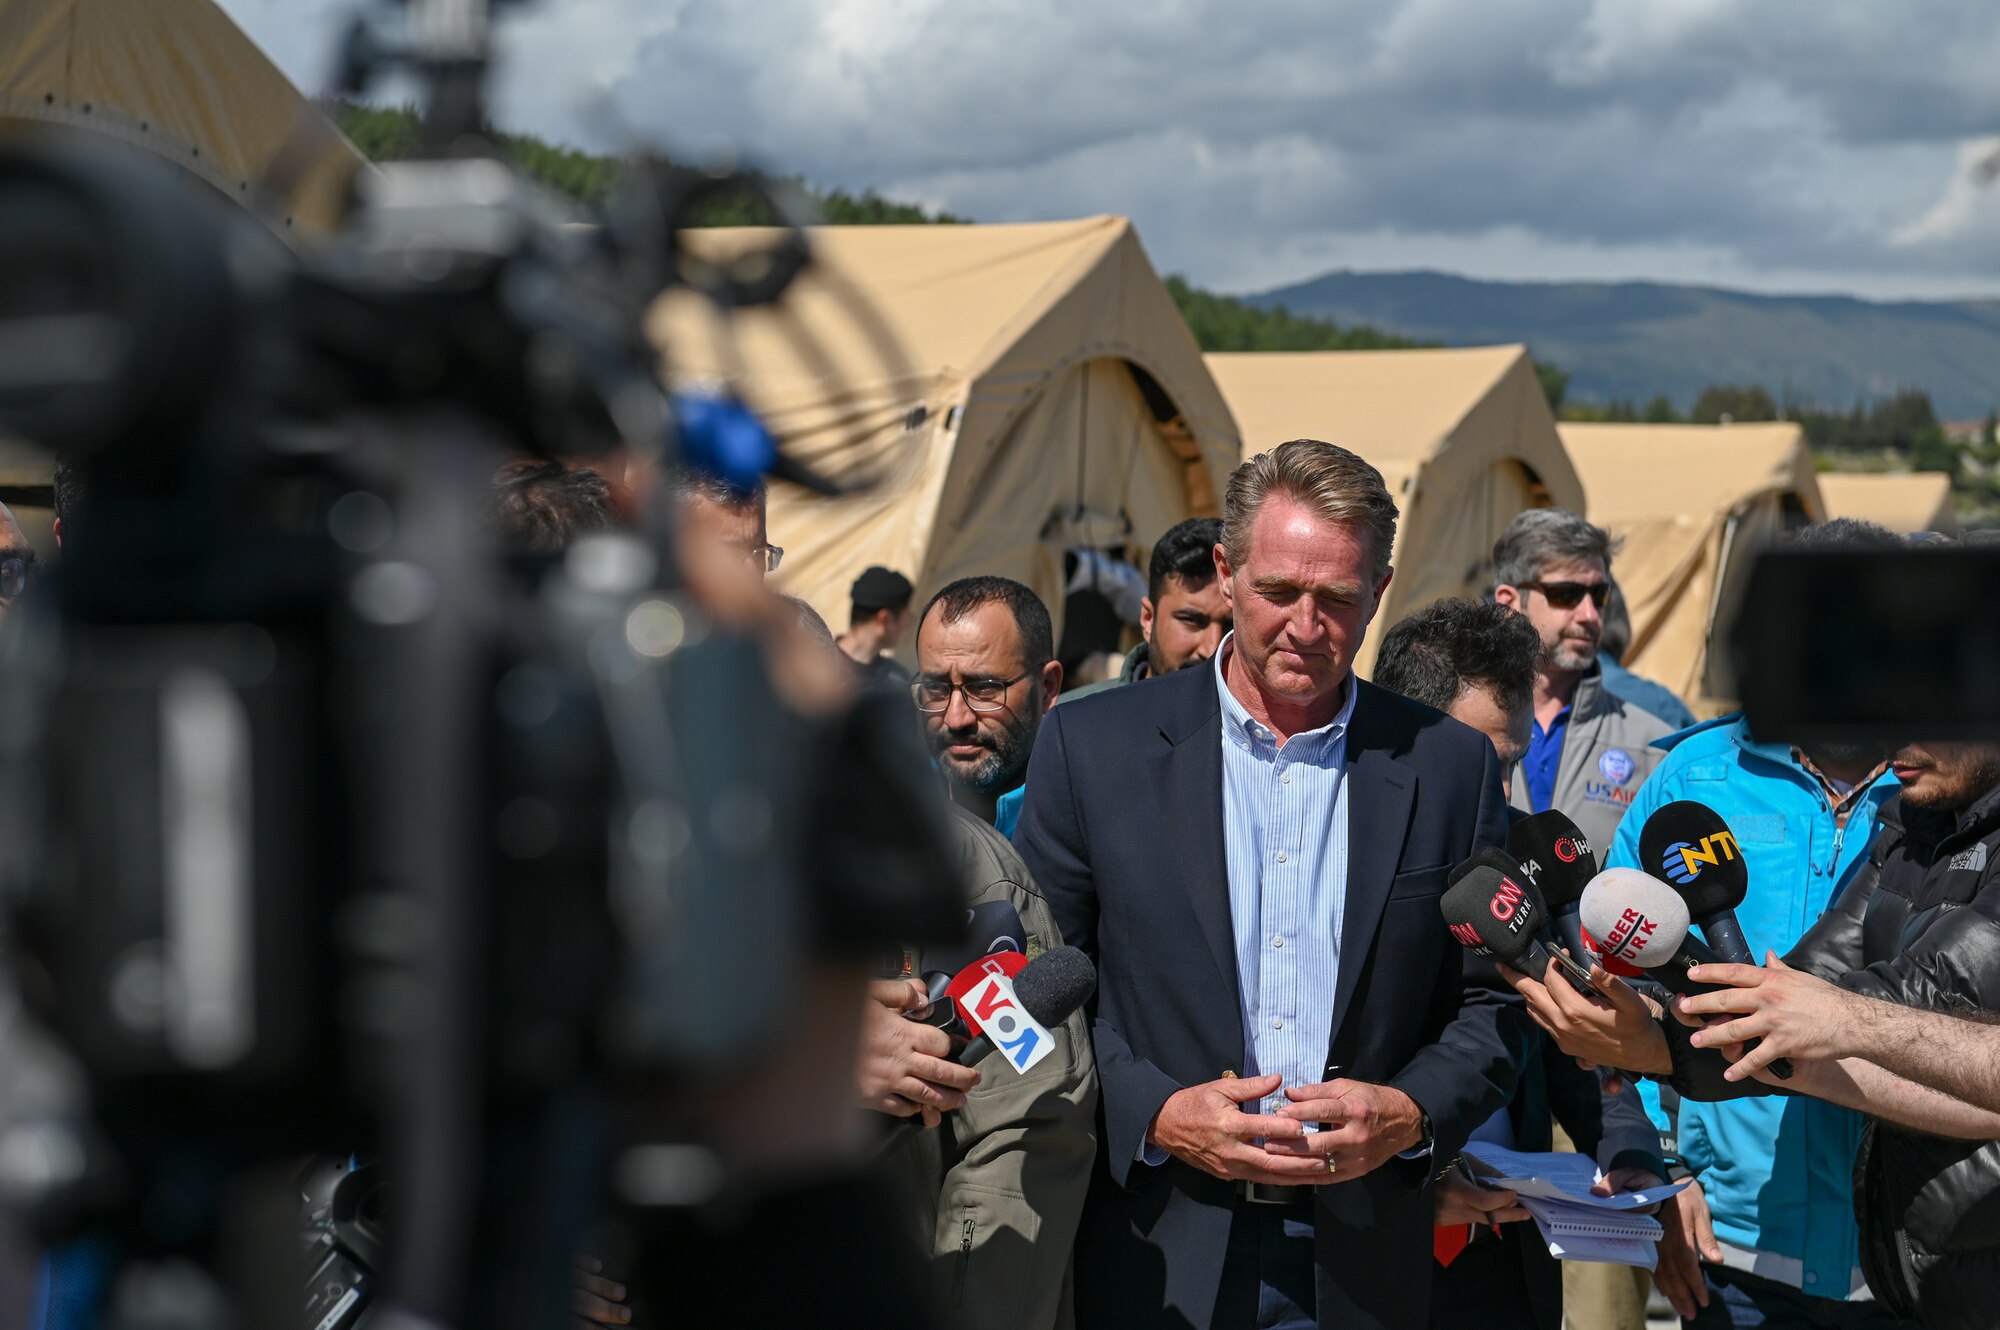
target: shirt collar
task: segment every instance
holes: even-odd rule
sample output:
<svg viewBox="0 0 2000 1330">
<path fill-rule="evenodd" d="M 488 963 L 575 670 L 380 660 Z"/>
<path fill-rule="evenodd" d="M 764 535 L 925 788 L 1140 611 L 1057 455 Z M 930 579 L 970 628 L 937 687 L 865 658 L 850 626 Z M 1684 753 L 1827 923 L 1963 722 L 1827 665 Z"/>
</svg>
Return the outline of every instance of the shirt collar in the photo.
<svg viewBox="0 0 2000 1330">
<path fill-rule="evenodd" d="M 1275 746 L 1275 735 L 1253 717 L 1228 688 L 1225 671 L 1226 663 L 1234 648 L 1232 631 L 1223 638 L 1214 657 L 1213 668 L 1218 692 L 1223 710 L 1225 734 Z M 1358 684 L 1351 671 L 1345 683 L 1345 700 L 1334 718 L 1325 725 L 1292 736 L 1284 750 L 1296 756 L 1310 758 L 1338 748 L 1351 721 L 1358 697 Z"/>
</svg>

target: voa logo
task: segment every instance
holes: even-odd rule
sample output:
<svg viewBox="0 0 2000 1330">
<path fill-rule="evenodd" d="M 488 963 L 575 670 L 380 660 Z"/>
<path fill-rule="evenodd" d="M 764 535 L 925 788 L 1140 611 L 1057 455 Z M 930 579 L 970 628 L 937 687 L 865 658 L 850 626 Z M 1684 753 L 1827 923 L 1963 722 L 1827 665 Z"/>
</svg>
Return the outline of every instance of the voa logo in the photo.
<svg viewBox="0 0 2000 1330">
<path fill-rule="evenodd" d="M 1026 1073 L 1053 1050 L 1053 1035 L 1030 1016 L 1020 1002 L 1012 980 L 1006 973 L 994 972 L 973 987 L 964 1000 L 963 1008 L 980 1031 L 1002 1051 L 1017 1073 Z"/>
</svg>

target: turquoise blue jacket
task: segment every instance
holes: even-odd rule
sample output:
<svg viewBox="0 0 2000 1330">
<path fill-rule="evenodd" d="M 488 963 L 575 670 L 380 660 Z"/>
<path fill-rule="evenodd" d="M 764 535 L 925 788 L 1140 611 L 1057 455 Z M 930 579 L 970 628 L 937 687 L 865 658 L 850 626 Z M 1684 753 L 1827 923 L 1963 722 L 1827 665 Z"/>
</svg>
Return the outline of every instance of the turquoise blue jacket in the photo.
<svg viewBox="0 0 2000 1330">
<path fill-rule="evenodd" d="M 1897 791 L 1897 781 L 1886 772 L 1859 800 L 1844 829 L 1837 829 L 1820 783 L 1794 760 L 1788 745 L 1754 742 L 1739 715 L 1730 715 L 1655 741 L 1670 753 L 1640 788 L 1619 826 L 1605 865 L 1654 869 L 1638 861 L 1639 835 L 1650 813 L 1668 802 L 1689 798 L 1720 813 L 1741 845 L 1749 875 L 1748 897 L 1736 913 L 1750 947 L 1761 962 L 1765 949 L 1786 953 L 1825 910 L 1864 858 L 1881 804 Z M 1854 1113 L 1811 1098 L 1771 1096 L 1712 1103 L 1680 1102 L 1678 1132 L 1681 1153 L 1707 1193 L 1718 1239 L 1733 1246 L 1801 1263 L 1801 1277 L 1790 1281 L 1812 1295 L 1845 1298 L 1858 1260 L 1858 1232 L 1852 1205 L 1852 1168 L 1864 1120 Z M 1644 1100 L 1664 1129 L 1656 1085 L 1646 1084 Z"/>
</svg>

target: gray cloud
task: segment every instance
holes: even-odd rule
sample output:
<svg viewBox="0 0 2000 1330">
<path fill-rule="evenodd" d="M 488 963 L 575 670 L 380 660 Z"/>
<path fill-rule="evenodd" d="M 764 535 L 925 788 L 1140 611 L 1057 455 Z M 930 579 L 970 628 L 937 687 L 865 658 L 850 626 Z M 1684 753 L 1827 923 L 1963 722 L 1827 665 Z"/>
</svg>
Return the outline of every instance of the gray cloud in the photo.
<svg viewBox="0 0 2000 1330">
<path fill-rule="evenodd" d="M 621 123 L 698 153 L 731 142 L 759 161 L 833 185 L 881 188 L 988 220 L 1130 212 L 1160 265 L 1229 287 L 1302 278 L 1331 263 L 1430 262 L 1495 276 L 1632 275 L 1882 292 L 2000 289 L 2000 205 L 1964 184 L 1963 144 L 2000 130 L 2000 30 L 1979 0 L 1648 0 L 1396 0 L 1389 2 L 1163 0 L 1144 9 L 1060 0 L 548 0 L 515 25 L 498 104 L 505 122 L 598 147 L 618 146 Z M 326 0 L 222 0 L 294 75 L 325 65 L 317 47 L 345 7 Z"/>
</svg>

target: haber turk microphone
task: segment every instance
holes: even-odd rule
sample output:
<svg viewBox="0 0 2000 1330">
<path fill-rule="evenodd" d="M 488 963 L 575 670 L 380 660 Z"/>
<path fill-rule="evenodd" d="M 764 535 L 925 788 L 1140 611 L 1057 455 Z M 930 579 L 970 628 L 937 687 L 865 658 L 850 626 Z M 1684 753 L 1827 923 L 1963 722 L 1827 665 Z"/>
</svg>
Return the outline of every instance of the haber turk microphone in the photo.
<svg viewBox="0 0 2000 1330">
<path fill-rule="evenodd" d="M 1554 959 L 1574 984 L 1585 992 L 1590 991 L 1587 967 L 1581 966 L 1562 950 L 1552 926 L 1549 908 L 1532 875 L 1507 851 L 1494 847 L 1486 847 L 1477 852 L 1451 872 L 1448 882 L 1454 886 L 1483 866 L 1500 875 L 1501 879 L 1520 888 L 1525 895 L 1526 927 L 1535 939 L 1548 948 L 1536 958 L 1525 958 L 1538 967 L 1528 973 L 1538 981 L 1544 977 L 1548 959 Z"/>
<path fill-rule="evenodd" d="M 954 978 L 948 988 L 956 1008 L 973 1036 L 950 1060 L 966 1066 L 976 1065 L 998 1049 L 1014 1074 L 1024 1074 L 1053 1051 L 1054 1032 L 1090 999 L 1097 982 L 1094 966 L 1080 950 L 1067 946 L 1053 949 L 1020 965 L 1016 954 L 1000 954 L 981 959 Z M 886 1156 L 922 1129 L 921 1116 L 896 1121 L 881 1144 L 880 1154 Z"/>
<path fill-rule="evenodd" d="M 1725 961 L 1741 964 L 1757 964 L 1734 913 L 1746 897 L 1748 878 L 1740 848 L 1722 817 L 1700 802 L 1681 800 L 1663 805 L 1647 819 L 1641 832 L 1639 851 L 1641 868 L 1672 885 L 1686 901 L 1691 919 L 1700 928 L 1711 949 Z"/>
<path fill-rule="evenodd" d="M 1717 962 L 1721 958 L 1689 934 L 1689 915 L 1686 903 L 1670 886 L 1634 868 L 1611 868 L 1600 874 L 1586 887 L 1582 901 L 1582 923 L 1607 957 L 1614 957 L 1649 971 L 1668 990 L 1684 995 L 1717 990 L 1719 986 L 1694 982 L 1687 975 L 1692 966 Z M 1770 1065 L 1774 1074 L 1787 1080 L 1793 1072 L 1788 1060 L 1778 1059 Z"/>
<path fill-rule="evenodd" d="M 1583 942 L 1579 913 L 1582 890 L 1597 872 L 1597 861 L 1590 844 L 1576 824 L 1559 811 L 1550 810 L 1519 820 L 1509 830 L 1507 848 L 1535 884 L 1550 911 L 1557 937 L 1579 963 L 1588 964 L 1588 951 Z"/>
</svg>

